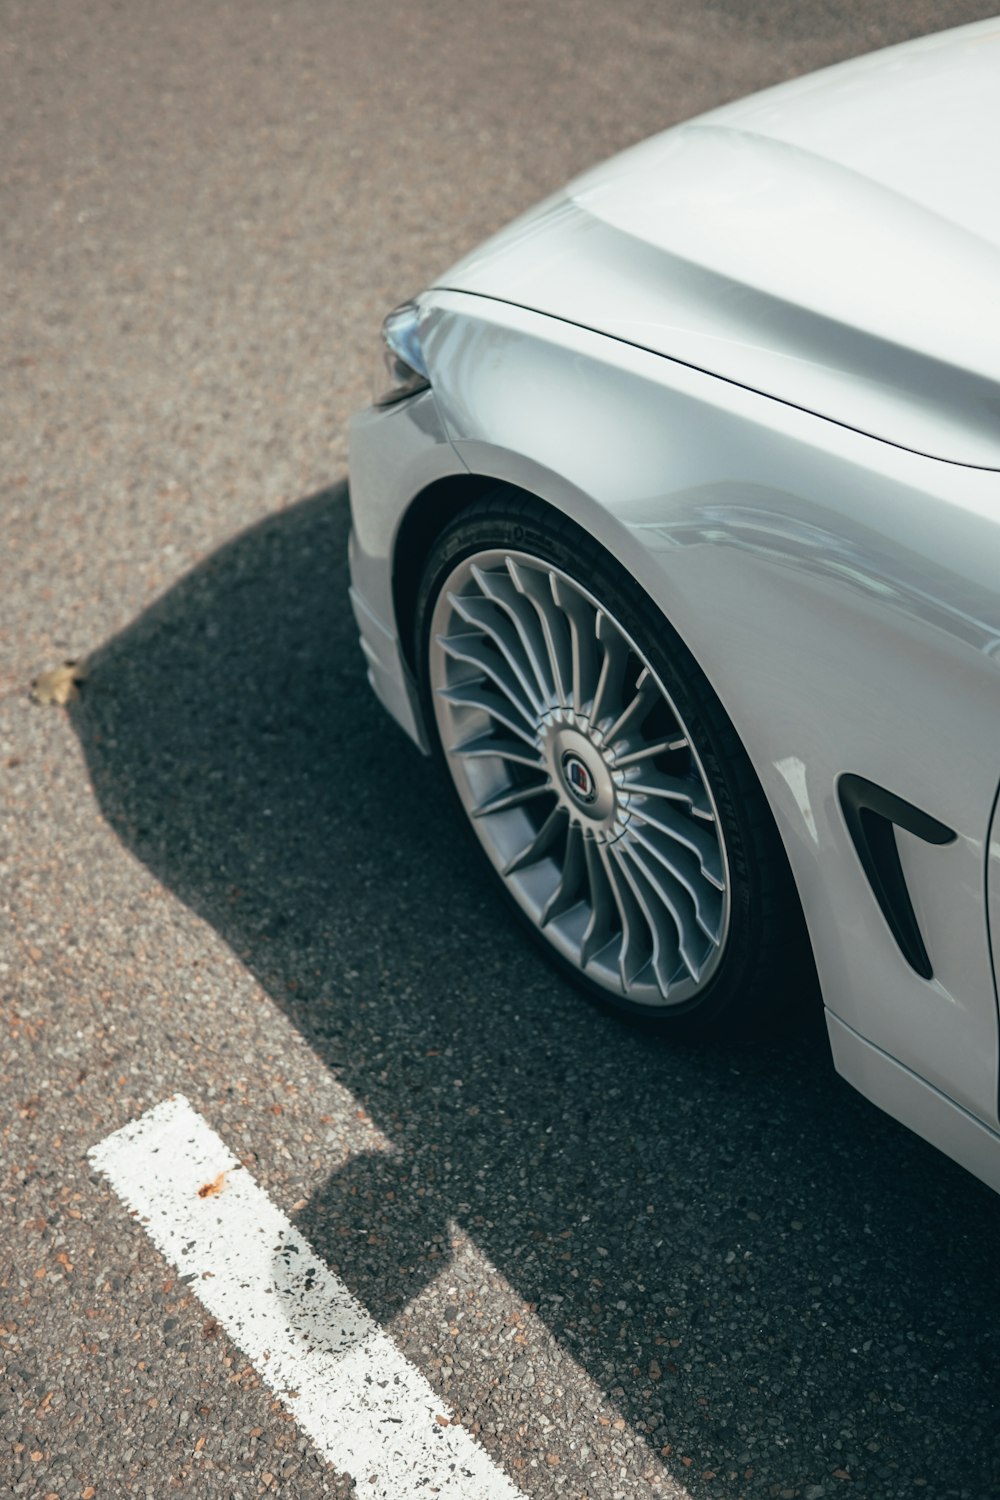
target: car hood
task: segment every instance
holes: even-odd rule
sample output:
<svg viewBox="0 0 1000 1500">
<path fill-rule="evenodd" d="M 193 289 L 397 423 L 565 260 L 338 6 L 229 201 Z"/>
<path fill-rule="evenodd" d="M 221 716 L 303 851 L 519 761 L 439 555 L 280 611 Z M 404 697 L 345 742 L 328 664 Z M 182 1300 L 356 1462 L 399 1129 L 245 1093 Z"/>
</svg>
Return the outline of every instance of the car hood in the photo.
<svg viewBox="0 0 1000 1500">
<path fill-rule="evenodd" d="M 996 19 L 919 40 L 779 86 L 660 134 L 577 179 L 454 267 L 435 285 L 515 303 L 651 350 L 914 451 L 963 464 L 1000 469 L 1000 24 Z"/>
</svg>

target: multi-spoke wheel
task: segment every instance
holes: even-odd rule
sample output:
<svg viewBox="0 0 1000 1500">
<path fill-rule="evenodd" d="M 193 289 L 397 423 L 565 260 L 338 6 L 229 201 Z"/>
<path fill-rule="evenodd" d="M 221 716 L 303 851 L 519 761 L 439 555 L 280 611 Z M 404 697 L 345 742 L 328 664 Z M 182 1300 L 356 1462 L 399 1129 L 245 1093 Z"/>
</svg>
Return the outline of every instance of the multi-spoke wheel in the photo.
<svg viewBox="0 0 1000 1500">
<path fill-rule="evenodd" d="M 459 802 L 506 892 L 544 946 L 600 997 L 630 1011 L 652 1014 L 685 1026 L 749 1021 L 771 998 L 761 992 L 761 960 L 773 935 L 767 931 L 769 866 L 777 866 L 774 831 L 759 787 L 725 716 L 690 656 L 639 590 L 576 528 L 503 492 L 464 515 L 441 536 L 426 570 L 419 606 L 425 698 Z M 748 845 L 758 845 L 760 870 L 748 866 Z"/>
</svg>

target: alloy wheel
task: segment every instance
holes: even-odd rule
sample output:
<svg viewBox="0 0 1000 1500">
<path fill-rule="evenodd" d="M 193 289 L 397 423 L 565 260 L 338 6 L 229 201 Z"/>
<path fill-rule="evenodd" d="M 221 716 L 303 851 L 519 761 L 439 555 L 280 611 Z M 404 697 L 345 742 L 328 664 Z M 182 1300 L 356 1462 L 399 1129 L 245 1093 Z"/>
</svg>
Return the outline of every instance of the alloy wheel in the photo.
<svg viewBox="0 0 1000 1500">
<path fill-rule="evenodd" d="M 611 998 L 656 1010 L 692 1001 L 707 986 L 724 952 L 730 917 L 728 858 L 716 804 L 695 744 L 670 695 L 641 649 L 613 613 L 568 573 L 535 556 L 518 551 L 483 550 L 456 564 L 439 591 L 430 624 L 428 667 L 437 728 L 459 798 L 488 857 L 524 914 L 560 955 Z"/>
</svg>

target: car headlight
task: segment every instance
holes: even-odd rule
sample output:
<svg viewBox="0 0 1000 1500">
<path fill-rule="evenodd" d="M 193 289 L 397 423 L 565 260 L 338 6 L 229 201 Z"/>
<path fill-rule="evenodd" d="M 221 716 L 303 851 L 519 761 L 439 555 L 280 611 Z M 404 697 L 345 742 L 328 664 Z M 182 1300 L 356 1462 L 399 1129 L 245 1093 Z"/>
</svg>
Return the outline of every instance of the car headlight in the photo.
<svg viewBox="0 0 1000 1500">
<path fill-rule="evenodd" d="M 406 302 L 388 314 L 382 325 L 383 355 L 385 371 L 380 371 L 375 398 L 376 406 L 388 406 L 428 388 L 430 383 L 428 372 L 421 348 L 418 329 L 419 309 L 414 302 Z"/>
</svg>

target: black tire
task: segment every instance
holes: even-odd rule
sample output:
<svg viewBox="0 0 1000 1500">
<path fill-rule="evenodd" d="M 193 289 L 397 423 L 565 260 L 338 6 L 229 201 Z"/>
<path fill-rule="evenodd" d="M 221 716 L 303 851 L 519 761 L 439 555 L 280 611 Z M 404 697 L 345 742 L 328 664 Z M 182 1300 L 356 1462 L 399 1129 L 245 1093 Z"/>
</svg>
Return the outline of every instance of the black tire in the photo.
<svg viewBox="0 0 1000 1500">
<path fill-rule="evenodd" d="M 550 961 L 599 1004 L 681 1036 L 743 1037 L 768 1033 L 810 992 L 811 961 L 801 910 L 782 845 L 760 785 L 735 730 L 696 661 L 658 609 L 621 566 L 575 523 L 505 485 L 475 503 L 444 529 L 429 553 L 418 592 L 414 624 L 415 657 L 426 723 L 435 750 L 447 772 L 463 823 L 486 857 L 503 895 Z M 650 668 L 692 746 L 692 784 L 706 785 L 724 861 L 727 911 L 724 937 L 711 952 L 711 971 L 702 983 L 691 971 L 675 1003 L 667 1003 L 673 988 L 651 1003 L 647 976 L 643 1000 L 634 998 L 640 979 L 617 994 L 607 972 L 596 982 L 593 954 L 586 972 L 553 934 L 553 924 L 543 927 L 499 868 L 497 853 L 484 844 L 483 817 L 470 814 L 465 761 L 445 752 L 438 718 L 442 696 L 432 681 L 444 658 L 431 622 L 456 596 L 443 586 L 471 566 L 470 558 L 508 553 L 555 570 L 602 607 L 636 647 L 638 661 Z M 581 836 L 593 844 L 590 807 L 573 820 L 586 825 Z M 589 776 L 586 766 L 571 772 L 581 782 Z M 623 860 L 620 843 L 613 862 L 616 872 Z M 600 856 L 606 866 L 613 833 Z M 657 943 L 650 922 L 647 943 Z M 622 885 L 626 902 L 635 888 Z M 623 920 L 618 953 L 625 947 Z M 638 896 L 648 891 L 640 875 Z"/>
</svg>

